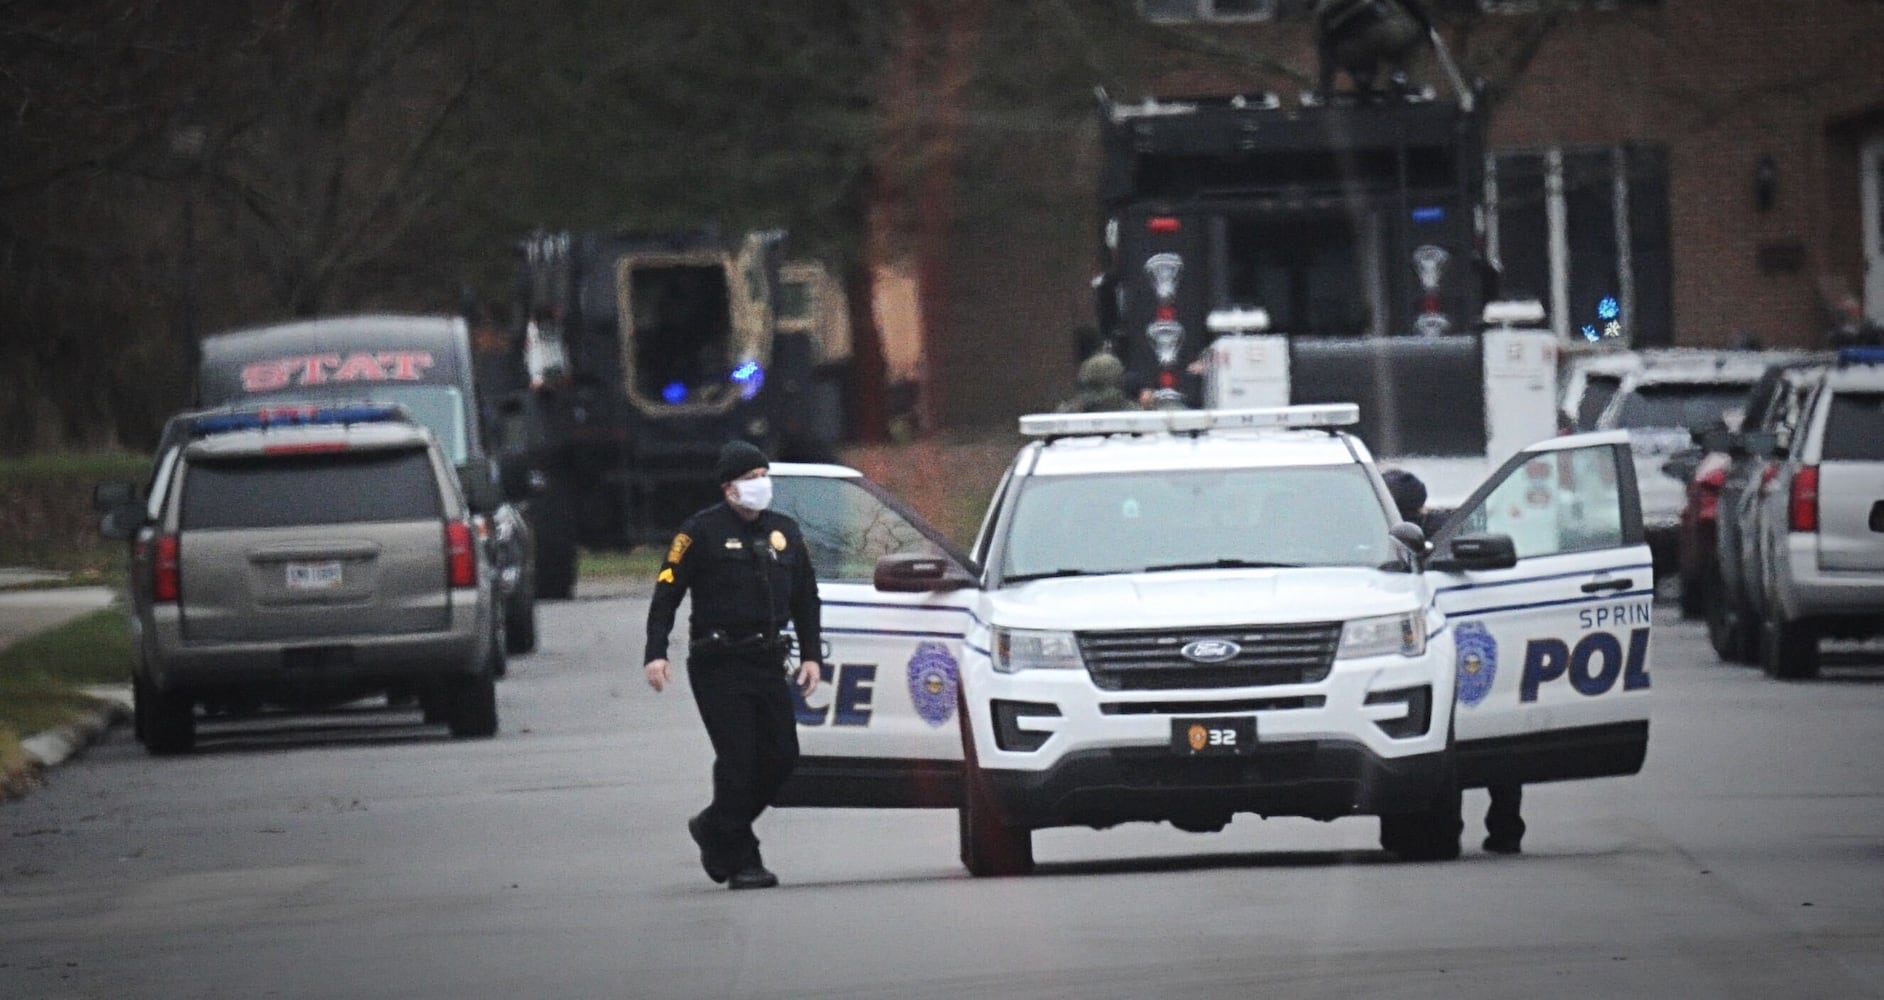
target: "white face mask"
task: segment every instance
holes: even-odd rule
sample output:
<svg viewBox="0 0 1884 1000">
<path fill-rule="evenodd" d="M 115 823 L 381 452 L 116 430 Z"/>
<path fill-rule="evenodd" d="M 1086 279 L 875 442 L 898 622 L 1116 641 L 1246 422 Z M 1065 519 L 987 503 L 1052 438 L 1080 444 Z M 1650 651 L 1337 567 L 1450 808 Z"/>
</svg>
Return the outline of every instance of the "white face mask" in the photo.
<svg viewBox="0 0 1884 1000">
<path fill-rule="evenodd" d="M 773 495 L 773 485 L 769 475 L 747 480 L 739 480 L 732 483 L 735 503 L 750 511 L 761 511 L 769 508 Z"/>
</svg>

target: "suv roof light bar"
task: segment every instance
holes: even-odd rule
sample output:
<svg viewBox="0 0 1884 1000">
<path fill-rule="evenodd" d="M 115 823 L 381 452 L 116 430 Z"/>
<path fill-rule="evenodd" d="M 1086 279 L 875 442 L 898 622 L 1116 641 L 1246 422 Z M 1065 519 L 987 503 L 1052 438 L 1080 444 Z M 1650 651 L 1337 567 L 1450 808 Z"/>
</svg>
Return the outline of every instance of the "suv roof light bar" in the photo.
<svg viewBox="0 0 1884 1000">
<path fill-rule="evenodd" d="M 1853 346 L 1838 349 L 1837 362 L 1840 367 L 1862 364 L 1873 364 L 1884 365 L 1884 346 Z"/>
<path fill-rule="evenodd" d="M 361 403 L 336 406 L 309 404 L 271 405 L 205 414 L 194 418 L 191 423 L 191 434 L 198 437 L 228 432 L 288 426 L 333 426 L 368 423 L 409 422 L 409 418 L 403 406 L 395 403 Z"/>
<path fill-rule="evenodd" d="M 1359 409 L 1356 403 L 1332 403 L 1278 407 L 1223 410 L 1167 410 L 1072 414 L 1036 414 L 1020 417 L 1020 432 L 1023 436 L 1049 438 L 1122 434 L 1197 434 L 1215 430 L 1273 428 L 1333 428 L 1358 423 Z"/>
</svg>

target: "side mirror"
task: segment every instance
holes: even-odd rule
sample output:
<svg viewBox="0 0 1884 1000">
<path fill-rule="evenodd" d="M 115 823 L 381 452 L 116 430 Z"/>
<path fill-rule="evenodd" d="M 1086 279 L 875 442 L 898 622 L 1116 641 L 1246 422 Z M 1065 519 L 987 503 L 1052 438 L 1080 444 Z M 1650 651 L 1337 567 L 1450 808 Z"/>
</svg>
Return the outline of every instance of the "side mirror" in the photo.
<svg viewBox="0 0 1884 1000">
<path fill-rule="evenodd" d="M 1671 457 L 1660 466 L 1660 471 L 1680 482 L 1685 483 L 1691 479 L 1703 456 L 1692 450 L 1688 450 Z"/>
<path fill-rule="evenodd" d="M 502 504 L 504 499 L 498 487 L 492 480 L 486 469 L 477 465 L 468 465 L 459 468 L 459 479 L 468 506 L 473 513 L 489 513 Z"/>
<path fill-rule="evenodd" d="M 1734 433 L 1723 427 L 1714 427 L 1701 432 L 1695 438 L 1697 444 L 1705 451 L 1734 454 L 1736 449 L 1742 446 Z"/>
<path fill-rule="evenodd" d="M 1414 554 L 1422 555 L 1427 551 L 1428 543 L 1425 531 L 1419 524 L 1409 521 L 1403 521 L 1394 525 L 1390 530 L 1390 537 Z"/>
<path fill-rule="evenodd" d="M 105 511 L 99 521 L 99 534 L 105 538 L 120 541 L 126 541 L 133 538 L 146 521 L 146 513 L 142 505 L 132 501 L 118 504 Z"/>
<path fill-rule="evenodd" d="M 896 593 L 929 593 L 950 591 L 975 587 L 977 581 L 946 557 L 916 554 L 898 554 L 883 557 L 876 563 L 873 579 L 875 590 Z"/>
<path fill-rule="evenodd" d="M 1754 431 L 1740 434 L 1740 443 L 1745 455 L 1760 457 L 1781 457 L 1777 433 L 1772 431 Z"/>
<path fill-rule="evenodd" d="M 1447 557 L 1432 561 L 1432 568 L 1447 571 L 1470 571 L 1503 569 L 1515 566 L 1518 560 L 1513 540 L 1509 535 L 1488 533 L 1462 536 L 1452 539 Z"/>
<path fill-rule="evenodd" d="M 1698 447 L 1705 447 L 1702 442 L 1706 435 L 1715 431 L 1727 429 L 1727 425 L 1721 420 L 1712 420 L 1692 425 L 1688 428 L 1691 442 Z"/>
<path fill-rule="evenodd" d="M 498 460 L 498 479 L 503 498 L 512 502 L 522 502 L 537 493 L 543 480 L 541 476 L 533 474 L 530 461 L 521 456 L 506 456 Z"/>
<path fill-rule="evenodd" d="M 93 493 L 93 507 L 96 512 L 107 513 L 119 507 L 136 502 L 136 486 L 127 482 L 109 482 L 95 485 Z"/>
</svg>

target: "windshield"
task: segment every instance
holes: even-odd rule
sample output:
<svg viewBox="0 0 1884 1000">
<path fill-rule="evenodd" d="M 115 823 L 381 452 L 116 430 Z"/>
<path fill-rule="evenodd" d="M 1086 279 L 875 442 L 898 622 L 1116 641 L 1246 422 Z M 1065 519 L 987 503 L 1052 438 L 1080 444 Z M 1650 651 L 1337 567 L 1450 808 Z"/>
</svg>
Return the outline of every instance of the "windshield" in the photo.
<svg viewBox="0 0 1884 1000">
<path fill-rule="evenodd" d="M 1662 384 L 1640 386 L 1621 400 L 1616 427 L 1626 429 L 1667 428 L 1688 428 L 1722 421 L 1727 410 L 1739 410 L 1744 406 L 1750 386 L 1739 384 Z"/>
<path fill-rule="evenodd" d="M 415 420 L 432 431 L 453 466 L 463 465 L 468 459 L 468 440 L 462 391 L 456 386 L 435 384 L 348 383 L 344 397 L 348 401 L 388 402 L 403 405 Z M 310 393 L 304 389 L 248 397 L 248 401 L 266 401 L 310 398 Z"/>
<path fill-rule="evenodd" d="M 1361 465 L 1215 470 L 1030 478 L 1016 498 L 1001 571 L 1007 579 L 1220 566 L 1377 566 L 1391 558 L 1388 514 Z"/>
</svg>

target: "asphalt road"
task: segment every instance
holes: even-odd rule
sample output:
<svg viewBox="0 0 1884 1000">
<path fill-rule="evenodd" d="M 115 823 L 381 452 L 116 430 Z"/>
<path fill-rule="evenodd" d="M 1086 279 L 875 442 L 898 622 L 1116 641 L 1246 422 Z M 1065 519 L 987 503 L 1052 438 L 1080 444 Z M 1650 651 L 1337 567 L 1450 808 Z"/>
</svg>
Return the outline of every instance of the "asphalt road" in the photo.
<svg viewBox="0 0 1884 1000">
<path fill-rule="evenodd" d="M 957 864 L 954 813 L 795 810 L 770 813 L 759 828 L 781 889 L 734 894 L 705 880 L 682 822 L 705 798 L 710 753 L 684 686 L 657 697 L 642 685 L 636 659 L 644 603 L 620 598 L 543 605 L 543 651 L 517 662 L 499 691 L 504 731 L 492 742 L 454 742 L 409 714 L 380 710 L 206 727 L 202 751 L 185 759 L 151 760 L 119 729 L 24 800 L 0 805 L 0 996 L 33 998 L 490 997 L 1356 997 L 1847 997 L 1884 995 L 1884 655 L 1873 649 L 1815 682 L 1782 684 L 1714 661 L 1700 629 L 1659 608 L 1653 677 L 1659 695 L 1646 771 L 1635 777 L 1529 789 L 1526 854 L 1502 858 L 1477 851 L 1484 793 L 1468 793 L 1467 855 L 1456 863 L 1398 864 L 1376 850 L 1374 821 L 1238 821 L 1221 834 L 1195 835 L 1149 825 L 1038 834 L 1039 876 L 974 881 Z"/>
</svg>

